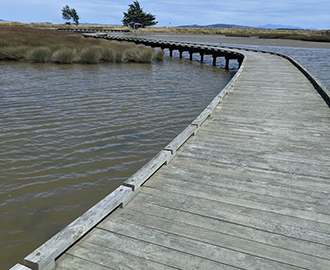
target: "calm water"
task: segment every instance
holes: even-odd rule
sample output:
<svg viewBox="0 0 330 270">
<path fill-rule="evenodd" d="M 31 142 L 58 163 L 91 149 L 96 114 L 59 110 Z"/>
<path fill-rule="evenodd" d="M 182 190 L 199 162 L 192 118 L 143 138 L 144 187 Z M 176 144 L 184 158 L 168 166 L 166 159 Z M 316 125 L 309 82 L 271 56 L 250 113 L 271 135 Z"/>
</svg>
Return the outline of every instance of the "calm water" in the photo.
<svg viewBox="0 0 330 270">
<path fill-rule="evenodd" d="M 0 261 L 1 269 L 7 269 L 24 258 L 29 253 L 90 207 L 108 194 L 157 153 L 193 120 L 221 90 L 234 74 L 221 69 L 177 59 L 168 59 L 163 63 L 155 63 L 151 65 L 125 64 L 60 66 L 60 65 L 12 63 L 0 63 L 0 210 L 1 225 L 0 230 L 0 240 L 1 246 Z"/>
</svg>

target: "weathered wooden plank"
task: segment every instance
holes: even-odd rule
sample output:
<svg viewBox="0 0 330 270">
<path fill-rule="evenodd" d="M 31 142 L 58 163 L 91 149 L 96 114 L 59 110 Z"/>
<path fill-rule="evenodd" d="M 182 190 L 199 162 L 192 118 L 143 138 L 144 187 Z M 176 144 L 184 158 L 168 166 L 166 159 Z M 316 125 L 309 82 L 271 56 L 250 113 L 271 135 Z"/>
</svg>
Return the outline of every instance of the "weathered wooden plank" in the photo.
<svg viewBox="0 0 330 270">
<path fill-rule="evenodd" d="M 15 265 L 8 270 L 29 270 L 31 269 L 25 266 L 20 264 L 17 264 Z"/>
<path fill-rule="evenodd" d="M 269 196 L 269 200 L 268 202 L 257 199 L 259 198 L 254 199 L 255 194 L 250 196 L 238 193 L 236 196 L 234 192 L 227 191 L 230 194 L 226 194 L 226 190 L 224 192 L 221 187 L 217 188 L 207 185 L 203 186 L 196 183 L 173 180 L 168 180 L 160 182 L 153 179 L 155 181 L 149 186 L 167 194 L 173 193 L 176 195 L 182 195 L 189 201 L 204 201 L 205 204 L 211 204 L 224 210 L 230 212 L 244 213 L 248 216 L 267 218 L 270 220 L 275 220 L 284 224 L 306 228 L 312 228 L 317 231 L 328 233 L 330 234 L 330 228 L 328 225 L 330 222 L 330 214 L 317 213 L 310 211 L 297 209 L 294 207 L 286 207 L 282 205 L 276 205 L 276 200 Z"/>
<path fill-rule="evenodd" d="M 163 270 L 178 269 L 159 263 L 149 260 L 145 259 L 147 258 L 127 254 L 127 253 L 118 251 L 114 248 L 111 248 L 90 242 L 85 241 L 82 243 L 78 243 L 76 248 L 68 251 L 67 254 L 71 255 L 75 260 L 80 259 L 89 262 L 93 262 L 93 265 L 89 266 L 92 268 L 88 268 L 82 264 L 80 269 L 95 269 L 99 267 L 109 269 L 125 269 L 148 270 Z M 61 264 L 66 266 L 66 263 L 61 259 Z"/>
<path fill-rule="evenodd" d="M 86 260 L 79 257 L 76 257 L 69 254 L 64 254 L 61 258 L 61 259 L 56 262 L 56 270 L 78 270 L 89 269 L 98 270 L 121 269 L 119 268 L 115 268 L 107 266 L 104 266 L 91 261 Z"/>
<path fill-rule="evenodd" d="M 328 245 L 330 240 L 329 226 L 326 224 L 321 225 L 315 222 L 316 227 L 310 227 L 298 219 L 294 220 L 268 212 L 247 209 L 247 208 L 221 203 L 215 201 L 162 191 L 155 189 L 150 189 L 145 187 L 142 194 L 141 194 L 136 198 L 134 203 L 139 203 L 142 201 L 147 203 L 154 204 L 175 209 L 180 209 L 187 212 L 233 223 L 240 224 L 244 226 L 290 237 L 293 237 L 316 243 Z"/>
<path fill-rule="evenodd" d="M 209 195 L 208 198 L 234 204 L 246 206 L 262 210 L 269 209 L 276 213 L 280 213 L 284 215 L 297 216 L 301 218 L 311 219 L 330 223 L 330 219 L 329 206 L 330 196 L 329 192 L 311 192 L 307 191 L 301 192 L 297 192 L 291 188 L 274 187 L 267 185 L 257 185 L 253 183 L 247 183 L 240 181 L 219 181 L 220 175 L 212 175 L 191 169 L 183 172 L 181 169 L 179 172 L 171 173 L 164 172 L 154 177 L 151 182 L 145 186 L 178 193 L 182 190 L 188 195 L 201 196 L 205 193 Z"/>
<path fill-rule="evenodd" d="M 153 158 L 146 164 L 134 174 L 130 177 L 123 184 L 130 187 L 134 190 L 133 191 L 137 190 L 140 186 L 162 166 L 168 162 L 171 158 L 171 152 L 169 151 L 162 150 Z"/>
<path fill-rule="evenodd" d="M 307 175 L 311 175 L 319 177 L 327 177 L 329 174 L 329 166 L 326 164 L 319 164 L 317 167 L 313 166 L 307 166 L 307 163 L 303 163 L 291 161 L 288 158 L 287 160 L 270 158 L 266 159 L 261 156 L 255 151 L 242 151 L 241 154 L 235 152 L 231 152 L 227 153 L 220 150 L 209 152 L 207 148 L 197 147 L 192 148 L 187 146 L 182 154 L 183 155 L 190 158 L 195 159 L 198 164 L 198 160 L 203 160 L 205 159 L 210 161 L 215 162 L 230 164 L 235 164 L 243 166 L 246 166 L 282 172 L 297 173 Z"/>
<path fill-rule="evenodd" d="M 171 165 L 171 170 L 184 174 L 186 169 L 193 172 L 195 170 L 205 172 L 204 175 L 213 174 L 220 174 L 222 180 L 228 179 L 228 181 L 239 181 L 241 185 L 241 180 L 245 183 L 257 183 L 257 185 L 274 185 L 275 188 L 280 187 L 287 188 L 298 192 L 301 190 L 312 195 L 314 191 L 324 192 L 328 193 L 330 188 L 330 181 L 328 178 L 309 176 L 284 172 L 280 172 L 265 170 L 258 168 L 247 167 L 230 164 L 226 164 L 204 160 L 199 160 L 198 164 L 193 164 L 189 161 L 190 159 L 180 154 L 179 155 L 181 162 L 185 164 L 185 168 L 181 168 L 178 164 L 177 160 L 174 160 L 175 163 Z M 321 199 L 319 203 L 328 205 L 329 202 Z M 314 196 L 322 198 L 322 193 L 317 196 L 317 192 Z M 196 175 L 201 175 L 198 171 Z"/>
<path fill-rule="evenodd" d="M 84 245 L 84 242 L 92 243 L 97 245 L 101 248 L 107 248 L 114 249 L 132 256 L 143 258 L 149 261 L 178 269 L 184 269 L 188 270 L 193 269 L 213 269 L 234 270 L 241 269 L 217 262 L 214 257 L 210 260 L 202 257 L 200 254 L 192 255 L 184 251 L 181 251 L 177 249 L 169 248 L 164 245 L 152 244 L 154 243 L 139 240 L 133 237 L 129 237 L 124 234 L 119 234 L 101 229 L 96 229 L 93 233 L 88 235 L 80 245 Z M 148 261 L 143 264 L 148 266 Z M 130 268 L 134 269 L 135 265 Z M 139 233 L 143 235 L 143 232 Z"/>
<path fill-rule="evenodd" d="M 290 250 L 305 254 L 311 255 L 315 257 L 325 258 L 330 260 L 329 246 L 315 243 L 296 238 L 289 237 L 261 230 L 256 231 L 255 229 L 246 226 L 208 217 L 205 215 L 200 215 L 187 212 L 158 205 L 146 203 L 142 204 L 136 204 L 130 204 L 130 211 L 122 214 L 131 214 L 131 212 L 135 212 L 142 217 L 147 213 L 149 215 L 161 218 L 166 219 L 165 223 L 170 224 L 174 221 L 206 229 L 215 232 L 233 236 L 238 238 L 250 240 L 255 242 Z M 122 217 L 121 213 L 115 213 L 114 218 L 118 216 Z"/>
<path fill-rule="evenodd" d="M 120 186 L 106 197 L 90 209 L 84 214 L 78 218 L 30 254 L 24 259 L 26 265 L 35 270 L 43 269 L 51 265 L 55 264 L 55 258 L 57 257 L 83 236 L 117 207 L 132 193 L 132 189 L 124 186 Z"/>
<path fill-rule="evenodd" d="M 226 234 L 196 226 L 196 224 L 192 225 L 175 221 L 169 221 L 166 219 L 146 214 L 142 216 L 141 213 L 131 212 L 122 215 L 118 215 L 111 218 L 102 223 L 100 227 L 106 229 L 113 228 L 113 224 L 128 224 L 128 226 L 141 226 L 141 228 L 152 229 L 170 233 L 185 238 L 192 239 L 197 241 L 243 253 L 247 252 L 246 247 L 249 247 L 248 254 L 256 257 L 284 263 L 303 268 L 316 269 L 322 270 L 330 265 L 330 260 L 319 257 L 312 256 L 308 254 L 304 254 L 292 251 L 287 248 L 280 248 L 250 240 Z"/>
<path fill-rule="evenodd" d="M 300 186 L 292 185 L 289 176 L 285 179 L 285 183 L 274 181 L 269 181 L 248 175 L 248 173 L 229 171 L 205 163 L 192 166 L 192 165 L 185 160 L 175 164 L 166 170 L 162 170 L 155 175 L 152 182 L 147 183 L 146 186 L 150 186 L 154 187 L 159 184 L 158 179 L 163 183 L 174 180 L 188 182 L 187 185 L 190 183 L 209 186 L 220 189 L 224 188 L 228 193 L 236 192 L 241 193 L 247 193 L 261 196 L 260 201 L 264 197 L 269 196 L 278 200 L 280 204 L 282 200 L 285 200 L 283 204 L 288 206 L 292 203 L 299 209 L 308 209 L 319 213 L 330 214 L 329 211 L 330 198 L 326 199 L 330 196 L 330 192 L 325 189 L 326 186 L 330 190 L 330 182 L 320 188 L 320 190 L 306 189 L 305 187 L 308 182 Z M 256 196 L 255 199 L 260 200 Z M 241 170 L 239 167 L 237 170 Z"/>
<path fill-rule="evenodd" d="M 328 154 L 330 149 L 326 146 L 322 149 L 315 149 L 306 143 L 307 147 L 297 147 L 294 143 L 290 144 L 282 143 L 284 144 L 278 147 L 278 141 L 268 143 L 265 141 L 256 140 L 255 138 L 251 139 L 244 140 L 246 141 L 237 139 L 236 144 L 231 140 L 219 140 L 219 146 L 217 151 L 220 151 L 225 153 L 246 155 L 251 156 L 257 156 L 271 162 L 274 160 L 289 161 L 297 163 L 301 163 L 307 166 L 316 166 L 314 165 L 326 166 L 330 165 L 330 157 Z M 196 149 L 198 152 L 201 148 L 210 149 L 214 148 L 214 142 L 213 135 L 201 141 L 191 143 L 189 147 L 191 150 Z"/>
<path fill-rule="evenodd" d="M 239 268 L 248 269 L 300 269 L 302 268 L 282 262 L 278 262 L 271 260 L 265 259 L 259 256 L 257 257 L 253 256 L 249 253 L 235 251 L 229 248 L 225 248 L 221 246 L 212 244 L 202 241 L 198 241 L 194 239 L 181 236 L 173 233 L 155 229 L 130 222 L 129 221 L 125 222 L 125 226 L 121 226 L 120 224 L 109 219 L 107 222 L 102 224 L 103 228 L 112 232 L 131 237 L 138 240 L 167 247 L 176 250 L 190 254 L 194 256 L 198 256 L 209 260 L 213 260 L 217 262 Z"/>
</svg>

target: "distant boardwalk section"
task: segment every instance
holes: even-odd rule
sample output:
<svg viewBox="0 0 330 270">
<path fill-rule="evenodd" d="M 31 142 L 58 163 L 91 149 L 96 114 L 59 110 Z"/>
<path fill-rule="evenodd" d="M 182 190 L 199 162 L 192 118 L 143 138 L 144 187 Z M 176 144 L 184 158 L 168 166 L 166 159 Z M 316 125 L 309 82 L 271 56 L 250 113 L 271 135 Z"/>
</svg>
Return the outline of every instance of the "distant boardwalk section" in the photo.
<svg viewBox="0 0 330 270">
<path fill-rule="evenodd" d="M 330 111 L 326 103 L 327 89 L 317 85 L 316 78 L 310 78 L 285 58 L 275 55 L 250 51 L 240 51 L 228 50 L 237 53 L 241 68 L 230 83 L 192 123 L 147 164 L 126 181 L 121 187 L 24 259 L 26 266 L 32 269 L 100 269 L 223 269 L 227 270 L 242 269 L 296 270 L 300 269 L 321 270 L 330 269 Z M 324 100 L 316 89 L 324 94 Z"/>
</svg>

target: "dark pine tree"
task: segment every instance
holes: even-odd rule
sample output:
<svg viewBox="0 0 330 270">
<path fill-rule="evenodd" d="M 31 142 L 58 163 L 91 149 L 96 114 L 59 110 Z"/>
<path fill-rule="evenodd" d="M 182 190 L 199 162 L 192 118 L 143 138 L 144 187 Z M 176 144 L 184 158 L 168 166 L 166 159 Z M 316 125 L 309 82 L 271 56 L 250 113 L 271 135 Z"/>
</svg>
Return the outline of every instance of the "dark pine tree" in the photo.
<svg viewBox="0 0 330 270">
<path fill-rule="evenodd" d="M 158 22 L 154 20 L 156 19 L 154 15 L 153 14 L 144 12 L 140 5 L 138 1 L 134 1 L 132 5 L 131 3 L 127 12 L 123 12 L 124 16 L 123 21 L 122 19 L 123 25 L 128 25 L 132 27 L 133 27 L 137 24 L 140 24 L 141 27 L 151 26 L 157 24 Z"/>
</svg>

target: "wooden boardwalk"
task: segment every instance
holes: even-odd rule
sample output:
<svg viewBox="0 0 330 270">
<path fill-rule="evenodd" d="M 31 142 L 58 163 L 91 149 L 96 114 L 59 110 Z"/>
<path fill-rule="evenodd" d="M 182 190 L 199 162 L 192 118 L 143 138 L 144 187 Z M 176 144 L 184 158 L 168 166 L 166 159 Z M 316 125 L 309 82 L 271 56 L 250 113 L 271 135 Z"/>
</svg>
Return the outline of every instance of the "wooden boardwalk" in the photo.
<svg viewBox="0 0 330 270">
<path fill-rule="evenodd" d="M 114 269 L 220 269 L 228 270 L 241 269 L 262 270 L 297 269 L 330 270 L 330 112 L 329 108 L 304 75 L 286 59 L 274 55 L 251 52 L 243 52 L 246 58 L 243 71 L 231 90 L 194 136 L 189 139 L 177 152 L 173 160 L 166 166 L 161 167 L 142 187 L 138 195 L 123 208 L 118 208 L 71 248 L 56 260 L 56 270 L 95 269 L 99 270 Z"/>
</svg>

